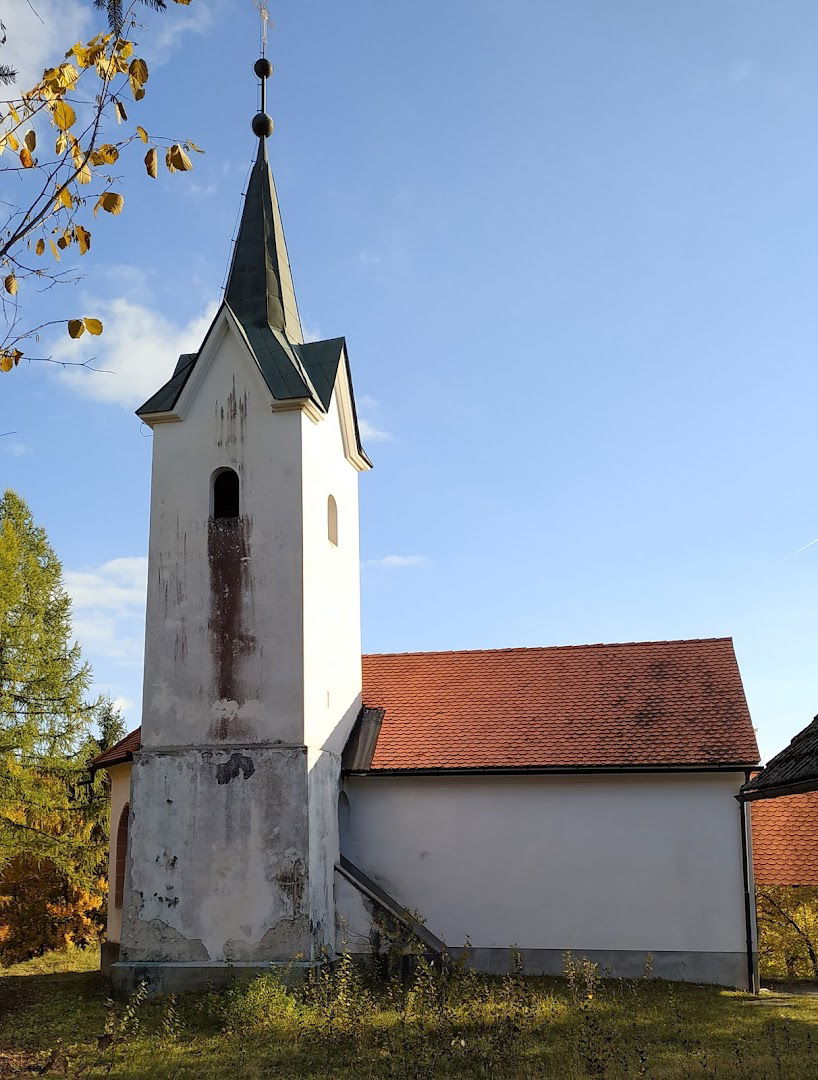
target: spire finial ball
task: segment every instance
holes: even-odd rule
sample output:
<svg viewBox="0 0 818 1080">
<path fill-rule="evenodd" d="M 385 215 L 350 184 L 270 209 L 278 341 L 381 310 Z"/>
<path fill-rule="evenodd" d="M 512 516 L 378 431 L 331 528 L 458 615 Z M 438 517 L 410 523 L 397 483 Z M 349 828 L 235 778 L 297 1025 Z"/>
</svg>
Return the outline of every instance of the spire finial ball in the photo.
<svg viewBox="0 0 818 1080">
<path fill-rule="evenodd" d="M 259 138 L 264 138 L 268 137 L 272 134 L 274 126 L 272 118 L 264 112 L 259 112 L 253 118 L 251 126 L 254 134 Z"/>
<path fill-rule="evenodd" d="M 272 65 L 266 57 L 262 57 L 255 62 L 253 72 L 261 79 L 267 79 L 272 73 Z"/>
</svg>

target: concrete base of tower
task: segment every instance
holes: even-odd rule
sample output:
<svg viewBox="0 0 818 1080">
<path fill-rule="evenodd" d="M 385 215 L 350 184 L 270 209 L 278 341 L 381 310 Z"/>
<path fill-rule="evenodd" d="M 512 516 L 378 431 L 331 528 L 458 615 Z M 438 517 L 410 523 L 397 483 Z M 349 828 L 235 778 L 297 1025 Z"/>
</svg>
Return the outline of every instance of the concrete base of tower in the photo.
<svg viewBox="0 0 818 1080">
<path fill-rule="evenodd" d="M 294 961 L 289 963 L 226 963 L 222 962 L 182 963 L 149 962 L 141 963 L 116 962 L 110 968 L 112 988 L 115 998 L 127 998 L 143 985 L 149 998 L 153 997 L 223 989 L 239 983 L 246 983 L 261 975 L 274 974 L 288 986 L 300 985 L 311 972 L 321 966 L 320 961 Z"/>
</svg>

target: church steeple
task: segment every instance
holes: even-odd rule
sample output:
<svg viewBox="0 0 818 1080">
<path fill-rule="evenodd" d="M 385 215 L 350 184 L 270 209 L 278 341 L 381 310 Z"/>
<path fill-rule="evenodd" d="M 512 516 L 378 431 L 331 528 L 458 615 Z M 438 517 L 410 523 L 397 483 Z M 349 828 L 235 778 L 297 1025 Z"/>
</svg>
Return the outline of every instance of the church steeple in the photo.
<svg viewBox="0 0 818 1080">
<path fill-rule="evenodd" d="M 269 61 L 262 57 L 253 67 L 261 82 L 261 110 L 253 119 L 252 127 L 259 140 L 257 157 L 250 177 L 224 299 L 243 326 L 268 326 L 283 333 L 289 343 L 302 344 L 303 337 L 276 191 L 266 153 L 266 139 L 273 131 L 273 122 L 265 112 L 266 96 L 266 80 L 272 70 Z"/>
</svg>

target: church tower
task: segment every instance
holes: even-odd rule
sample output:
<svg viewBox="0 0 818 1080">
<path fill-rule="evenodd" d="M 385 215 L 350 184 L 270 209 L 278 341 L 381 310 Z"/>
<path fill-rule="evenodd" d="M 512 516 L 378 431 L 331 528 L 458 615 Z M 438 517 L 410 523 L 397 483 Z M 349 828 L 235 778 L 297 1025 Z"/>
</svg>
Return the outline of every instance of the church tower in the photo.
<svg viewBox="0 0 818 1080">
<path fill-rule="evenodd" d="M 120 961 L 114 968 L 115 981 L 124 988 L 142 979 L 169 990 L 220 981 L 220 974 L 236 967 L 315 960 L 334 945 L 333 869 L 338 857 L 337 813 L 341 752 L 361 707 L 358 473 L 372 467 L 361 445 L 344 338 L 304 343 L 266 142 L 273 125 L 264 111 L 264 86 L 272 68 L 265 58 L 254 65 L 262 87 L 262 110 L 252 122 L 258 145 L 223 302 L 198 352 L 180 357 L 171 379 L 137 411 L 154 432 L 142 741 L 133 763 L 129 855 L 125 884 Z"/>
</svg>

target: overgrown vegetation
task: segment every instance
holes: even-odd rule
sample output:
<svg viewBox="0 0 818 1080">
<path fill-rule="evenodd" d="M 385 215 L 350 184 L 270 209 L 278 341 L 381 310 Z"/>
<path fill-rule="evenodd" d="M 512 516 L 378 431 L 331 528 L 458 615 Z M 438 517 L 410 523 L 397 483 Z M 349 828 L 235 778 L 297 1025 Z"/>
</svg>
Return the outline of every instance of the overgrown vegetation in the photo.
<svg viewBox="0 0 818 1080">
<path fill-rule="evenodd" d="M 769 978 L 818 980 L 818 887 L 790 886 L 764 886 L 757 889 L 757 912 L 759 932 L 759 957 L 762 974 Z"/>
<path fill-rule="evenodd" d="M 0 1076 L 31 1075 L 32 1071 L 72 1076 L 129 1078 L 296 1077 L 414 1078 L 433 1077 L 653 1078 L 724 1077 L 746 1080 L 814 1078 L 818 1053 L 818 999 L 769 994 L 761 998 L 712 988 L 643 980 L 605 980 L 593 965 L 566 956 L 566 979 L 525 977 L 517 960 L 506 977 L 486 978 L 464 969 L 444 972 L 420 957 L 405 971 L 376 980 L 346 957 L 298 987 L 270 974 L 224 992 L 151 1002 L 142 993 L 117 1006 L 107 1001 L 107 983 L 88 969 L 85 954 L 74 952 L 58 972 L 48 958 L 11 969 L 0 980 Z"/>
</svg>

